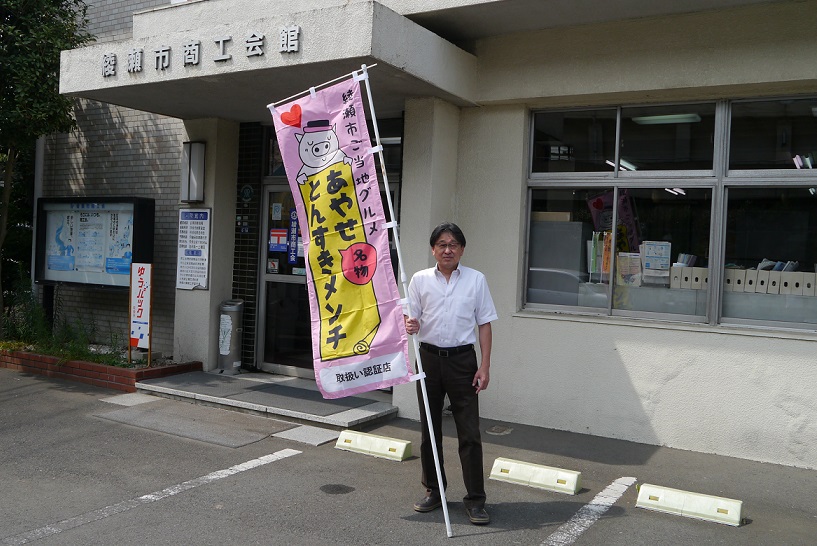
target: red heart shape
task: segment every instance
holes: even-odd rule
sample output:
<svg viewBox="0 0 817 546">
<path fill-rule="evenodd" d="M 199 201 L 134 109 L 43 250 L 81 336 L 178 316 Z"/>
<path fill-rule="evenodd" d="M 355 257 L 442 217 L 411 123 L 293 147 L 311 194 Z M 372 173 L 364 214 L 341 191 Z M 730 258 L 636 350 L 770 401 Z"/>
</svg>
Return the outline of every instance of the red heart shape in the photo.
<svg viewBox="0 0 817 546">
<path fill-rule="evenodd" d="M 287 125 L 296 127 L 300 128 L 302 111 L 301 108 L 298 104 L 294 104 L 289 112 L 282 113 L 281 118 L 282 122 Z"/>
<path fill-rule="evenodd" d="M 597 198 L 597 199 L 593 201 L 592 206 L 597 210 L 602 210 L 603 208 L 603 202 L 601 198 Z"/>
</svg>

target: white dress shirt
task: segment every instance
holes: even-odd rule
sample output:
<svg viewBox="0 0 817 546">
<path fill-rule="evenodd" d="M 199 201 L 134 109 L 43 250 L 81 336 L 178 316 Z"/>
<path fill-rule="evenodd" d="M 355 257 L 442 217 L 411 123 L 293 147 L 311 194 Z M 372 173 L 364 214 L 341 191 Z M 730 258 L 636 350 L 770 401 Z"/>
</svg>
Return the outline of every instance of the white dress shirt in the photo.
<svg viewBox="0 0 817 546">
<path fill-rule="evenodd" d="M 408 296 L 412 317 L 418 319 L 420 326 L 417 340 L 440 347 L 454 347 L 476 343 L 477 339 L 475 327 L 496 320 L 498 316 L 488 288 L 485 276 L 479 271 L 460 265 L 452 273 L 449 280 L 435 267 L 423 270 L 414 274 L 408 287 Z"/>
</svg>

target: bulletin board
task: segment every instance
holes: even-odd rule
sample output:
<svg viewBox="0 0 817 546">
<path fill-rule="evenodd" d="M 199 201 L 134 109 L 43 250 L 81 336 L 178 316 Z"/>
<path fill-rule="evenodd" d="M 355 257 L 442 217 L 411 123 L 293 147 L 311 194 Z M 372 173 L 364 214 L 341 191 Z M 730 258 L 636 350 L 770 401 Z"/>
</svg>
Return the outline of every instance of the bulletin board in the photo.
<svg viewBox="0 0 817 546">
<path fill-rule="evenodd" d="M 47 284 L 82 284 L 128 289 L 132 263 L 152 263 L 154 246 L 154 200 L 145 198 L 111 197 L 92 198 L 51 198 L 38 200 L 37 209 L 35 259 L 35 282 Z"/>
</svg>

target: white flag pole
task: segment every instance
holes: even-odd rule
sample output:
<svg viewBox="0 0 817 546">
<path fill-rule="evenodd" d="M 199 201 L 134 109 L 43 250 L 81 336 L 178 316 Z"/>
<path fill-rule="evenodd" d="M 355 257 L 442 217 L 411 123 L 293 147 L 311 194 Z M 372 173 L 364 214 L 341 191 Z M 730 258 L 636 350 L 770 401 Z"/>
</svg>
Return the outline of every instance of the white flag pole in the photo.
<svg viewBox="0 0 817 546">
<path fill-rule="evenodd" d="M 390 193 L 382 146 L 380 142 L 380 138 L 371 91 L 368 82 L 367 64 L 363 64 L 361 68 L 362 76 L 355 79 L 362 79 L 365 84 L 373 128 L 377 145 L 374 149 L 378 153 L 389 212 L 390 222 L 385 225 L 393 230 L 393 236 L 398 258 L 403 294 L 407 297 L 408 293 L 407 286 L 407 277 L 404 269 L 401 249 L 393 205 Z M 419 349 L 419 343 L 416 336 L 411 336 L 415 352 L 419 378 L 425 410 L 427 424 L 432 450 L 446 527 L 448 538 L 452 537 L 453 533 L 450 522 L 442 476 L 436 444 L 436 440 L 432 422 L 425 380 L 425 374 L 423 370 Z"/>
</svg>

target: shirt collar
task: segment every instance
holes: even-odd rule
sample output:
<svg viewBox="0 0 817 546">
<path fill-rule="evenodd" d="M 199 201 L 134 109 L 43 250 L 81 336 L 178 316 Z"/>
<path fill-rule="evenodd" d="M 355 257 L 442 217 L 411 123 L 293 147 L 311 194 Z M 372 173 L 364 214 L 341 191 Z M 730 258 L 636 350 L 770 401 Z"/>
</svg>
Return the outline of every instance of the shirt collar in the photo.
<svg viewBox="0 0 817 546">
<path fill-rule="evenodd" d="M 439 264 L 436 264 L 434 268 L 435 275 L 439 278 L 445 279 L 445 277 L 439 268 Z M 457 266 L 452 272 L 450 276 L 455 277 L 461 275 L 461 268 L 459 262 Z"/>
</svg>

